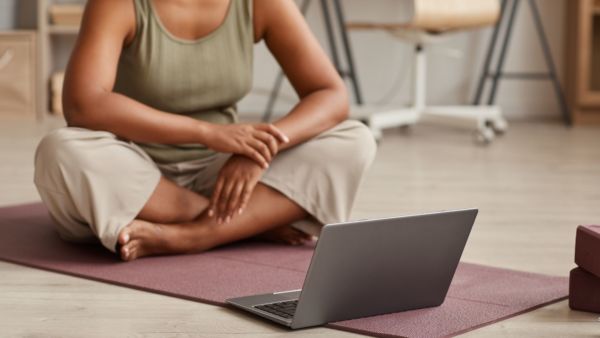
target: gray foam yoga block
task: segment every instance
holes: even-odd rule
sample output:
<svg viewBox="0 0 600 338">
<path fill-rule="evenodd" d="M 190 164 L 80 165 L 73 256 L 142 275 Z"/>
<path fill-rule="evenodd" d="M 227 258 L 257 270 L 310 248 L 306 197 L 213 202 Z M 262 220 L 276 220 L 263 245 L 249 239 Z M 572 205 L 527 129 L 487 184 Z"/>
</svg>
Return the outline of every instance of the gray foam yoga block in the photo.
<svg viewBox="0 0 600 338">
<path fill-rule="evenodd" d="M 570 271 L 569 294 L 569 305 L 571 309 L 583 311 L 600 313 L 600 278 L 580 268 L 576 268 Z"/>
<path fill-rule="evenodd" d="M 600 225 L 589 225 L 587 226 L 581 226 L 577 227 L 575 254 L 575 263 L 580 267 L 600 278 Z"/>
</svg>

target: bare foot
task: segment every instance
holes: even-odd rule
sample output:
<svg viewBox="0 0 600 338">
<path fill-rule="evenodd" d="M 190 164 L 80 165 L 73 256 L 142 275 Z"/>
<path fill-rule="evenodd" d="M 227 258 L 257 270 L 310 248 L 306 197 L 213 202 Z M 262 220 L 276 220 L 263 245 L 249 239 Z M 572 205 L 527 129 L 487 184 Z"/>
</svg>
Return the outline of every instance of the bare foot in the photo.
<svg viewBox="0 0 600 338">
<path fill-rule="evenodd" d="M 121 247 L 119 253 L 123 261 L 132 261 L 139 258 L 152 255 L 171 254 L 179 254 L 203 251 L 212 247 L 210 243 L 202 240 L 206 235 L 199 235 L 197 227 L 195 230 L 193 225 L 168 225 L 156 224 L 136 219 L 122 229 L 118 237 L 118 242 Z M 313 239 L 313 237 L 288 226 L 282 226 L 259 235 L 260 239 L 291 245 L 302 245 Z"/>
<path fill-rule="evenodd" d="M 174 253 L 185 251 L 181 244 L 178 248 L 174 243 L 181 242 L 177 240 L 179 228 L 160 225 L 136 219 L 127 226 L 122 229 L 118 237 L 118 241 L 121 246 L 120 253 L 122 260 L 127 261 L 131 261 L 145 256 L 161 254 Z"/>
<path fill-rule="evenodd" d="M 295 229 L 290 226 L 282 226 L 268 231 L 261 234 L 256 237 L 259 239 L 279 243 L 291 245 L 302 245 L 308 242 L 313 240 L 313 236 L 309 235 L 305 233 Z"/>
</svg>

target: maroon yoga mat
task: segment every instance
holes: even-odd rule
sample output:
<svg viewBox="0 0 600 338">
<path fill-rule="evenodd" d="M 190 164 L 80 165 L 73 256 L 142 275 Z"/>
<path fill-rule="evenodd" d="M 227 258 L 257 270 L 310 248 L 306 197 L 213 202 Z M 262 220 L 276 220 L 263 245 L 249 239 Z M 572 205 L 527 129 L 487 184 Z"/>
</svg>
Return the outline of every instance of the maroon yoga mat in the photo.
<svg viewBox="0 0 600 338">
<path fill-rule="evenodd" d="M 95 280 L 212 304 L 223 305 L 226 298 L 301 288 L 313 250 L 311 246 L 295 247 L 253 242 L 244 242 L 197 255 L 145 258 L 129 263 L 122 263 L 112 254 L 99 245 L 80 245 L 65 243 L 55 234 L 45 208 L 40 203 L 0 209 L 0 259 L 6 261 Z M 568 290 L 568 278 L 547 276 L 470 264 L 461 263 L 455 276 L 445 303 L 439 307 L 378 316 L 328 324 L 328 327 L 382 337 L 433 337 L 454 335 L 475 329 L 566 298 Z"/>
</svg>

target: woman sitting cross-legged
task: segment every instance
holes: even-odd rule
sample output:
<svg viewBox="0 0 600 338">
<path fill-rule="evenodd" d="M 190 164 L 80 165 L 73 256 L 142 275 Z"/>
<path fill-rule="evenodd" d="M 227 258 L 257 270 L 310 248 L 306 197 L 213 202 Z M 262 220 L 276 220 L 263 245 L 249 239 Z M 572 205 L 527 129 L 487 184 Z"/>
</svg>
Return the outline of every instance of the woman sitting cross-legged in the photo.
<svg viewBox="0 0 600 338">
<path fill-rule="evenodd" d="M 374 156 L 376 146 L 368 128 L 356 121 L 348 121 L 348 98 L 343 82 L 313 36 L 293 0 L 90 0 L 87 5 L 80 34 L 66 73 L 63 102 L 68 127 L 55 130 L 43 138 L 35 154 L 35 184 L 62 238 L 72 241 L 100 240 L 103 245 L 127 261 L 149 255 L 194 253 L 261 234 L 291 244 L 303 243 L 309 236 L 297 229 L 299 222 L 319 225 L 347 220 L 359 185 Z M 252 80 L 253 44 L 264 41 L 287 75 L 300 98 L 299 103 L 285 116 L 272 124 L 244 124 L 238 122 L 236 103 L 250 91 Z"/>
</svg>

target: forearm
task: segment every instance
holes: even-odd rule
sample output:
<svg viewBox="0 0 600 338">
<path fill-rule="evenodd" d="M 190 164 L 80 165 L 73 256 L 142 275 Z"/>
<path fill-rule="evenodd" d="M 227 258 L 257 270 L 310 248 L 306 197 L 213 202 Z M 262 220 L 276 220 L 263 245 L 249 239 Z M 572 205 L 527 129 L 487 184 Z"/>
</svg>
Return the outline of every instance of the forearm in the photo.
<svg viewBox="0 0 600 338">
<path fill-rule="evenodd" d="M 96 130 L 103 130 L 111 132 L 120 137 L 137 142 L 171 144 L 196 143 L 202 143 L 210 124 L 185 116 L 163 112 L 152 108 L 118 93 L 106 92 L 96 93 L 93 97 L 77 101 L 65 97 L 65 117 L 69 126 L 81 127 Z"/>
<path fill-rule="evenodd" d="M 345 89 L 324 89 L 313 92 L 302 99 L 289 114 L 275 122 L 274 124 L 287 135 L 291 142 L 280 145 L 280 150 L 284 150 L 306 141 L 337 125 L 348 117 L 349 109 L 347 95 Z"/>
</svg>

